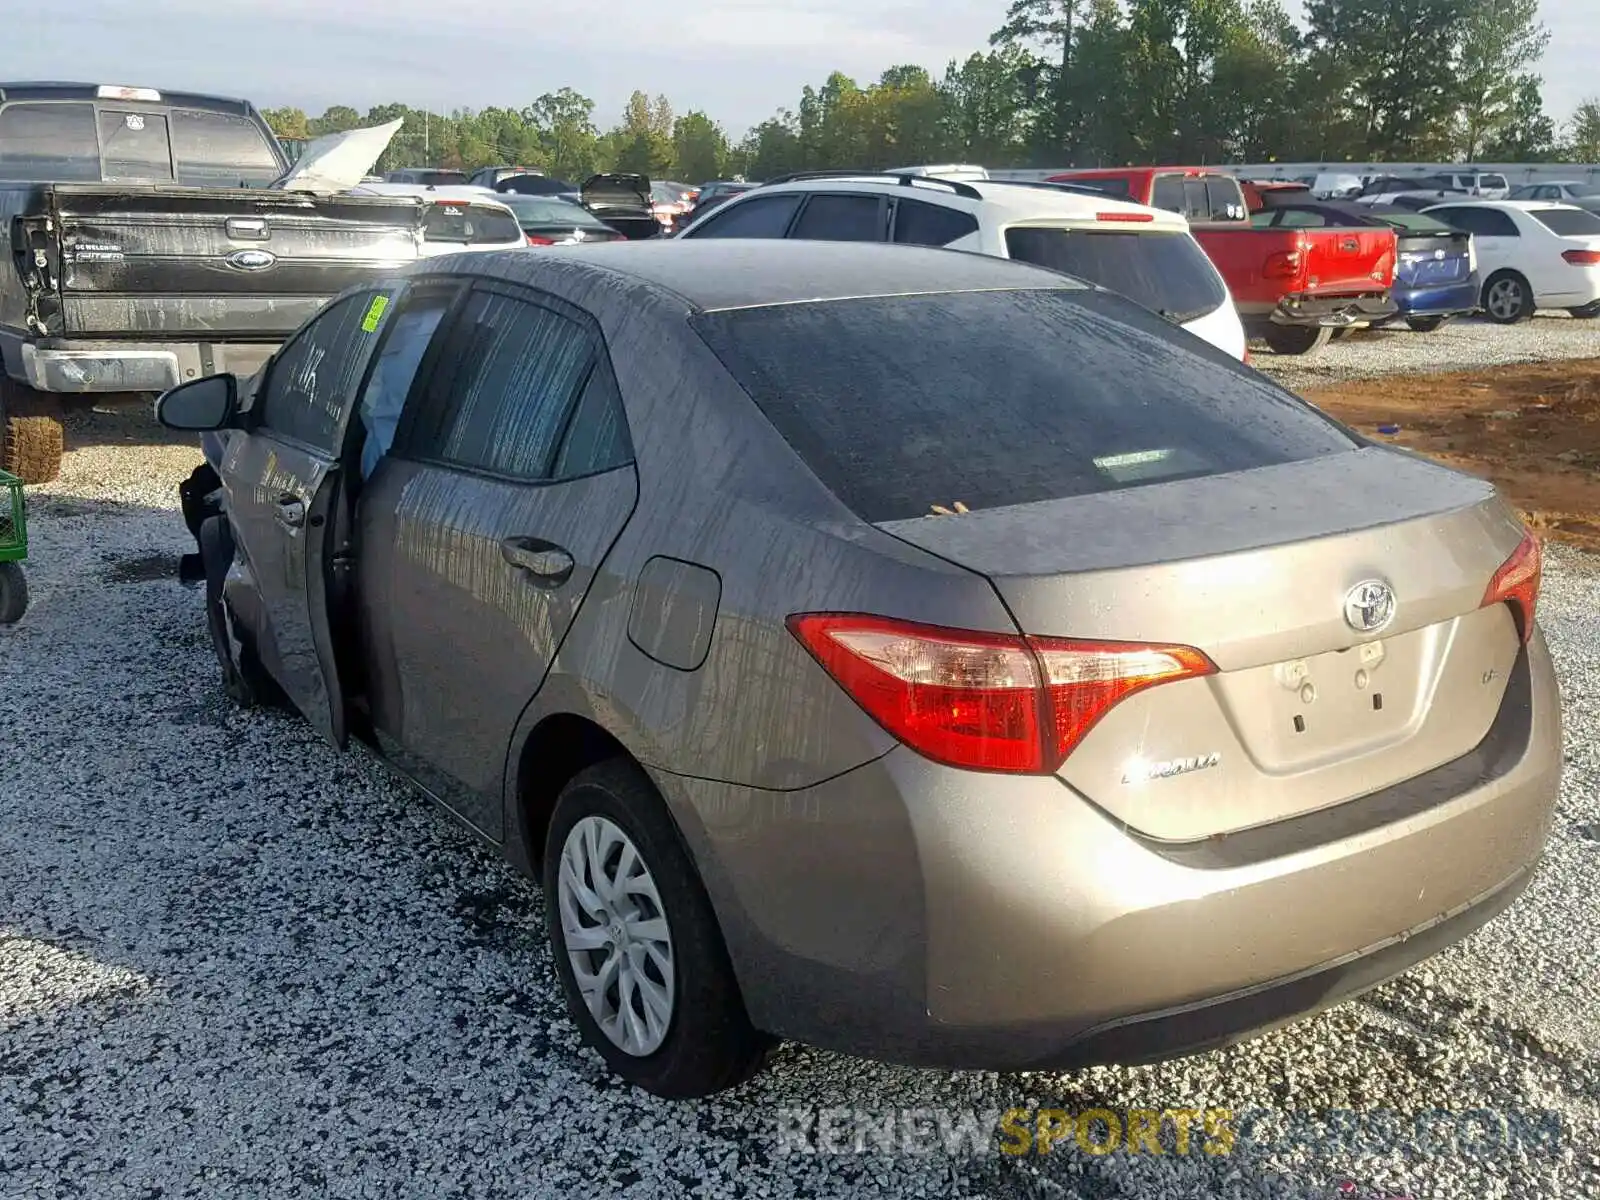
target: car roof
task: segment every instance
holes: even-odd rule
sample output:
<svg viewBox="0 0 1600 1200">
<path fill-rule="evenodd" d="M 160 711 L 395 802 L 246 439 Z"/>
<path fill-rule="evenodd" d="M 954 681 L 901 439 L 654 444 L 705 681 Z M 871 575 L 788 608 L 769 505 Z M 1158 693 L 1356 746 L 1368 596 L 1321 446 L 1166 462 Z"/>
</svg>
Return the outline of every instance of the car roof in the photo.
<svg viewBox="0 0 1600 1200">
<path fill-rule="evenodd" d="M 934 176 L 883 177 L 865 174 L 798 180 L 760 186 L 756 193 L 847 191 L 854 192 L 868 191 L 932 201 L 968 211 L 980 203 L 999 219 L 1008 221 L 1046 219 L 1053 217 L 1093 220 L 1100 212 L 1149 217 L 1138 226 L 1163 230 L 1187 230 L 1189 224 L 1181 214 L 1120 199 L 1043 186 L 1027 181 L 973 180 L 946 181 Z M 969 190 L 978 194 L 976 201 L 963 193 Z M 902 177 L 913 181 L 909 184 L 901 182 Z"/>
<path fill-rule="evenodd" d="M 1578 206 L 1557 201 L 1543 200 L 1488 199 L 1470 196 L 1460 200 L 1447 200 L 1437 207 L 1481 207 L 1528 212 L 1555 209 L 1580 209 Z"/>
<path fill-rule="evenodd" d="M 453 272 L 496 275 L 524 282 L 537 282 L 530 273 L 597 275 L 630 282 L 640 289 L 667 294 L 702 312 L 850 299 L 1005 290 L 1092 291 L 1084 282 L 1051 270 L 993 256 L 906 245 L 778 239 L 671 239 L 561 247 L 557 253 L 532 255 L 522 251 L 466 255 L 442 269 Z M 613 296 L 627 288 L 606 287 Z"/>
</svg>

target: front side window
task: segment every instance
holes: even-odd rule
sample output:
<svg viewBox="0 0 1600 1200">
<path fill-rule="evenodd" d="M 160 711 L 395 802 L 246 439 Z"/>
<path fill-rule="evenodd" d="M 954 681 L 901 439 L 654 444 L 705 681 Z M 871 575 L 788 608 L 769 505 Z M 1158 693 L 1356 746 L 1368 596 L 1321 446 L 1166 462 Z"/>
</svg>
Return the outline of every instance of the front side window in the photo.
<svg viewBox="0 0 1600 1200">
<path fill-rule="evenodd" d="M 115 110 L 101 110 L 98 118 L 103 159 L 103 178 L 108 181 L 165 183 L 173 181 L 171 148 L 166 117 L 160 114 Z"/>
<path fill-rule="evenodd" d="M 455 288 L 420 289 L 408 295 L 390 323 L 377 359 L 362 395 L 360 411 L 365 433 L 361 462 L 362 478 L 368 478 L 386 453 L 390 450 L 405 404 L 425 352 L 459 291 Z"/>
<path fill-rule="evenodd" d="M 271 362 L 255 406 L 258 423 L 274 433 L 336 457 L 342 448 L 343 433 L 357 386 L 378 339 L 390 303 L 391 291 L 362 291 L 334 302 L 300 331 Z"/>
<path fill-rule="evenodd" d="M 0 106 L 0 180 L 19 181 L 96 182 L 100 180 L 100 160 L 94 108 L 86 102 L 19 102 Z"/>
<path fill-rule="evenodd" d="M 410 450 L 421 457 L 525 481 L 547 480 L 568 418 L 596 357 L 597 341 L 579 322 L 547 307 L 497 291 L 480 290 L 470 295 L 449 332 L 436 369 L 431 371 L 426 398 Z"/>
<path fill-rule="evenodd" d="M 690 322 L 795 453 L 830 491 L 865 521 L 878 522 L 927 516 L 930 503 L 957 496 L 972 509 L 1002 507 L 1170 480 L 1242 471 L 1349 451 L 1359 445 L 1346 431 L 1276 384 L 1120 297 L 1096 290 L 1039 289 L 953 293 L 769 306 L 700 314 Z"/>
<path fill-rule="evenodd" d="M 782 194 L 756 197 L 747 200 L 730 202 L 701 226 L 685 235 L 689 237 L 782 238 L 802 196 L 797 193 Z"/>
</svg>

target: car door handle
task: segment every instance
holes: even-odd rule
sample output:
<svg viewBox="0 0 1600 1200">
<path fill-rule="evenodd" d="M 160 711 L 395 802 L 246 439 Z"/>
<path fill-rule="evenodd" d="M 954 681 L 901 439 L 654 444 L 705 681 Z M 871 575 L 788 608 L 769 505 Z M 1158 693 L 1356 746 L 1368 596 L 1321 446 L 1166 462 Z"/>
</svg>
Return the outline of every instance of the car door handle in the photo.
<svg viewBox="0 0 1600 1200">
<path fill-rule="evenodd" d="M 277 501 L 275 507 L 275 517 L 280 524 L 291 529 L 299 529 L 304 525 L 306 513 L 305 503 L 299 498 L 291 496 L 284 496 Z"/>
<path fill-rule="evenodd" d="M 572 574 L 575 564 L 571 555 L 563 548 L 536 538 L 512 537 L 503 540 L 500 544 L 503 557 L 508 564 L 531 575 L 539 585 L 554 587 L 564 583 Z"/>
</svg>

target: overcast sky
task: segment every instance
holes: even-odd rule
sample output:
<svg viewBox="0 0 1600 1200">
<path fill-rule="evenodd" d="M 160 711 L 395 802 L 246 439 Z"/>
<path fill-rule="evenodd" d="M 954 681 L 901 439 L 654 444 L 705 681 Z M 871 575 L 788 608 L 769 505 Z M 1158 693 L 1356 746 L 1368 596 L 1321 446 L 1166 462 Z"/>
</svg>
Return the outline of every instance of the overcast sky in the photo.
<svg viewBox="0 0 1600 1200">
<path fill-rule="evenodd" d="M 0 49 L 0 77 L 110 82 L 246 96 L 263 106 L 298 105 L 315 115 L 331 104 L 348 103 L 362 110 L 391 100 L 439 110 L 496 105 L 520 107 L 541 93 L 569 85 L 594 100 L 601 125 L 613 124 L 631 90 L 666 94 L 678 112 L 703 108 L 734 135 L 798 100 L 799 90 L 837 68 L 865 83 L 891 64 L 916 63 L 940 74 L 948 60 L 982 48 L 1003 14 L 1007 0 L 687 0 L 669 5 L 617 5 L 568 0 L 188 0 L 65 0 L 50 5 L 46 19 L 8 22 Z M 1543 19 L 1554 35 L 1543 66 L 1547 109 L 1563 122 L 1583 97 L 1600 92 L 1600 30 L 1595 0 L 1542 0 Z"/>
</svg>

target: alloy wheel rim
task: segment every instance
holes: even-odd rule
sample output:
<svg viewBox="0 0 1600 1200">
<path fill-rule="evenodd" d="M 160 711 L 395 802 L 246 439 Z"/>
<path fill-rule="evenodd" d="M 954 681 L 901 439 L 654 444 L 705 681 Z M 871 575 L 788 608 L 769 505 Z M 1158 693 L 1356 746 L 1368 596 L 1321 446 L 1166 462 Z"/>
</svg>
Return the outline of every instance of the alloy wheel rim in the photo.
<svg viewBox="0 0 1600 1200">
<path fill-rule="evenodd" d="M 1495 316 L 1508 317 L 1515 315 L 1521 306 L 1521 296 L 1520 287 L 1514 280 L 1504 279 L 1499 281 L 1491 288 L 1488 307 Z"/>
<path fill-rule="evenodd" d="M 672 935 L 654 878 L 634 843 L 619 826 L 602 816 L 588 816 L 579 821 L 566 836 L 560 858 L 557 897 L 566 951 L 577 986 L 590 1015 L 610 1042 L 629 1056 L 645 1057 L 659 1049 L 670 1030 L 675 1007 L 675 965 Z"/>
</svg>

